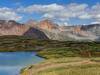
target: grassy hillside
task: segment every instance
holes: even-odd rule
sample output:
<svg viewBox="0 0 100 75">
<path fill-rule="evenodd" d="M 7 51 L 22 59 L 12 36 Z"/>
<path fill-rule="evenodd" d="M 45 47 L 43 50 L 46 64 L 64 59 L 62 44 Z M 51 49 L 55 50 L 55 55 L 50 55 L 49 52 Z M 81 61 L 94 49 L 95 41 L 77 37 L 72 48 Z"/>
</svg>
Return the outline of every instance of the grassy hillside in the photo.
<svg viewBox="0 0 100 75">
<path fill-rule="evenodd" d="M 83 56 L 87 57 L 96 56 L 100 56 L 100 42 L 86 42 L 70 41 L 66 41 L 60 42 L 62 41 L 48 40 L 38 40 L 31 37 L 19 36 L 1 36 L 0 39 L 0 50 L 1 52 L 10 51 L 35 51 L 39 54 L 36 55 L 46 58 L 53 58 L 66 57 Z"/>
<path fill-rule="evenodd" d="M 100 42 L 77 42 L 73 41 L 75 42 L 67 41 L 65 42 L 59 42 L 53 43 L 55 42 L 52 43 L 46 48 L 39 51 L 38 50 L 38 55 L 45 58 L 49 59 L 54 58 L 58 58 L 61 57 L 59 58 L 64 57 L 78 57 L 76 56 L 81 57 L 91 57 L 100 56 Z"/>
<path fill-rule="evenodd" d="M 45 45 L 46 41 L 45 43 L 45 40 L 38 40 L 31 37 L 19 36 L 0 36 L 0 51 L 4 52 L 7 51 L 34 51 L 38 49 L 36 48 L 38 48 Z"/>
<path fill-rule="evenodd" d="M 87 42 L 71 41 L 64 41 L 48 40 L 41 40 L 35 39 L 31 37 L 19 36 L 1 36 L 0 39 L 0 52 L 6 52 L 11 51 L 9 52 L 16 51 L 36 51 L 38 56 L 42 57 L 48 59 L 40 64 L 32 65 L 21 70 L 21 75 L 100 75 L 100 42 Z M 96 57 L 96 59 L 94 58 L 92 57 Z M 86 58 L 83 58 L 84 57 Z"/>
<path fill-rule="evenodd" d="M 100 60 L 100 58 L 91 58 L 93 59 L 86 58 L 72 57 L 70 58 L 64 58 L 54 59 L 46 60 L 46 61 L 39 64 L 33 65 L 30 66 L 23 69 L 22 69 L 20 74 L 23 75 L 100 75 L 100 63 L 95 61 Z"/>
</svg>

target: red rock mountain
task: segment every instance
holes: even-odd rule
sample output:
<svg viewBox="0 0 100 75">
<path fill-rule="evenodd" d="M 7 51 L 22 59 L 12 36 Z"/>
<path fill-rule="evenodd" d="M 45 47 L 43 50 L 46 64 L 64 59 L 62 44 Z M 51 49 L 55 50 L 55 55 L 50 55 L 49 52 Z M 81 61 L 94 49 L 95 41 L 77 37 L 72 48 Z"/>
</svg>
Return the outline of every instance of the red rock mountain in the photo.
<svg viewBox="0 0 100 75">
<path fill-rule="evenodd" d="M 62 41 L 68 40 L 72 41 L 70 40 L 92 40 L 92 41 L 96 40 L 100 40 L 100 24 L 89 25 L 83 26 L 84 25 L 74 26 L 61 26 L 60 24 L 60 26 L 54 23 L 50 20 L 43 20 L 39 22 L 32 20 L 31 20 L 24 24 L 21 24 L 11 20 L 10 21 L 0 20 L 0 36 L 9 35 L 14 35 L 23 36 L 27 36 L 36 38 L 41 39 L 49 39 L 47 38 L 54 40 L 61 40 L 59 41 L 63 40 Z"/>
<path fill-rule="evenodd" d="M 45 33 L 31 26 L 23 24 L 21 24 L 11 20 L 10 21 L 0 20 L 0 36 L 8 35 L 12 35 L 23 36 L 27 36 L 36 38 L 41 39 L 48 39 L 47 36 L 44 34 Z M 32 25 L 34 25 L 33 23 Z"/>
<path fill-rule="evenodd" d="M 44 20 L 39 22 L 39 26 L 41 29 L 48 30 L 56 29 L 57 27 L 58 26 L 51 21 L 49 20 Z"/>
<path fill-rule="evenodd" d="M 9 21 L 0 20 L 0 36 L 5 35 L 23 35 L 25 31 L 26 31 L 30 28 L 29 27 L 24 25 L 11 20 Z"/>
</svg>

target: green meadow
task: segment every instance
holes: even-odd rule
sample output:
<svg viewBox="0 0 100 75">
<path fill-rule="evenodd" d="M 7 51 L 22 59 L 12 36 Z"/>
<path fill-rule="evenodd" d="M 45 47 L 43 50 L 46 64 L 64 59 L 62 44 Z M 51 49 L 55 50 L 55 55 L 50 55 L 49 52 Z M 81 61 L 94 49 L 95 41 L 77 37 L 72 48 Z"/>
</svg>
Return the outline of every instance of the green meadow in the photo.
<svg viewBox="0 0 100 75">
<path fill-rule="evenodd" d="M 28 51 L 32 51 L 37 53 L 37 56 L 41 57 L 45 59 L 44 61 L 38 64 L 32 65 L 30 65 L 24 68 L 20 71 L 20 75 L 100 75 L 100 42 L 88 41 L 89 42 L 85 41 L 65 41 L 47 40 L 38 40 L 31 37 L 19 36 L 1 36 L 0 39 L 0 52 L 13 52 L 17 51 L 19 52 L 23 51 L 27 52 Z"/>
<path fill-rule="evenodd" d="M 100 58 L 87 58 L 73 57 L 67 57 L 69 58 L 65 58 L 51 59 L 47 60 L 44 62 L 34 65 L 29 66 L 21 70 L 20 74 L 23 75 L 100 75 L 100 62 Z M 97 62 L 98 60 L 99 62 Z"/>
</svg>

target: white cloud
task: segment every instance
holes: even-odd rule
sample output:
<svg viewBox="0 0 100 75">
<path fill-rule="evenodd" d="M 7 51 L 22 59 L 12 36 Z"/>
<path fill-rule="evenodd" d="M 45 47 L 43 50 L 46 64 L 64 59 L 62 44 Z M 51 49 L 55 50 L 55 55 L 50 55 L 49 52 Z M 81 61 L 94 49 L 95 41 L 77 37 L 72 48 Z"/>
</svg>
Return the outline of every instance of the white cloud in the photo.
<svg viewBox="0 0 100 75">
<path fill-rule="evenodd" d="M 69 18 L 78 17 L 82 14 L 84 14 L 85 10 L 88 6 L 87 4 L 80 4 L 72 3 L 68 5 L 51 4 L 47 5 L 33 5 L 26 7 L 21 7 L 17 10 L 20 11 L 30 13 L 41 13 L 44 15 L 41 17 L 45 18 L 43 17 L 48 18 L 63 20 L 68 20 Z"/>
<path fill-rule="evenodd" d="M 83 13 L 85 14 L 79 16 L 80 19 L 91 19 L 93 17 L 87 13 Z"/>
<path fill-rule="evenodd" d="M 90 6 L 87 4 L 81 4 L 73 3 L 66 5 L 61 5 L 54 3 L 56 4 L 42 5 L 38 5 L 34 4 L 36 5 L 32 5 L 25 7 L 21 7 L 17 9 L 17 11 L 27 13 L 35 13 L 42 14 L 43 19 L 44 18 L 48 18 L 55 19 L 62 21 L 66 21 L 70 20 L 70 18 L 86 19 L 90 20 L 88 19 L 94 19 L 96 21 L 100 21 L 100 4 L 95 4 L 97 5 Z"/>
<path fill-rule="evenodd" d="M 59 11 L 65 8 L 61 5 L 55 4 L 51 4 L 49 5 L 32 5 L 25 8 L 23 7 L 21 7 L 16 10 L 21 11 L 32 13 L 34 12 L 41 13 L 48 13 L 56 11 Z"/>
<path fill-rule="evenodd" d="M 0 19 L 3 20 L 16 20 L 16 21 L 21 19 L 22 17 L 17 14 L 16 12 L 11 9 L 6 7 L 2 7 L 1 9 L 0 7 Z"/>
<path fill-rule="evenodd" d="M 63 26 L 69 26 L 68 22 L 62 21 L 59 22 L 58 20 L 57 22 L 54 23 L 57 23 L 60 27 L 60 25 Z"/>
<path fill-rule="evenodd" d="M 100 21 L 94 21 L 96 22 L 91 22 L 91 24 L 100 24 Z"/>
</svg>

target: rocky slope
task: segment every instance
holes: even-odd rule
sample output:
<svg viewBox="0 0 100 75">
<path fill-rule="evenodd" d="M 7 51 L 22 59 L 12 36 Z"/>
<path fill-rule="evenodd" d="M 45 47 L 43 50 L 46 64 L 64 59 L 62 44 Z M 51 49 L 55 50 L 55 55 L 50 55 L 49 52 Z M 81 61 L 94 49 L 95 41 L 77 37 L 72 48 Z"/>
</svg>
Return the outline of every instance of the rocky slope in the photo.
<svg viewBox="0 0 100 75">
<path fill-rule="evenodd" d="M 63 41 L 68 40 L 72 41 L 70 40 L 87 40 L 92 41 L 90 40 L 94 41 L 99 39 L 100 37 L 100 24 L 89 25 L 83 26 L 85 25 L 73 26 L 61 26 L 60 24 L 60 26 L 56 24 L 49 20 L 42 20 L 44 21 L 40 21 L 40 22 L 36 24 L 37 28 L 41 30 L 46 34 L 49 39 L 58 40 Z"/>
<path fill-rule="evenodd" d="M 45 34 L 41 31 L 33 27 L 23 24 L 21 24 L 11 20 L 10 21 L 0 20 L 0 36 L 9 35 L 13 35 L 22 36 L 26 36 L 33 37 L 39 39 L 48 39 Z"/>
<path fill-rule="evenodd" d="M 0 36 L 6 35 L 10 35 L 29 36 L 40 39 L 49 39 L 47 38 L 54 40 L 66 41 L 68 40 L 72 41 L 73 40 L 83 40 L 87 41 L 85 40 L 93 41 L 98 40 L 96 41 L 100 40 L 100 24 L 85 25 L 73 26 L 66 26 L 58 25 L 54 23 L 50 20 L 43 20 L 39 22 L 38 22 L 31 20 L 24 24 L 21 24 L 11 20 L 10 21 L 0 20 Z"/>
<path fill-rule="evenodd" d="M 33 37 L 39 39 L 48 39 L 48 37 L 41 31 L 35 28 L 31 28 L 33 27 L 29 28 L 26 32 L 25 31 L 23 35 L 26 36 Z"/>
</svg>

